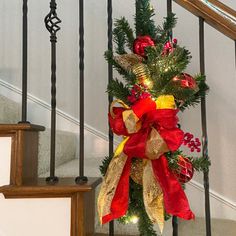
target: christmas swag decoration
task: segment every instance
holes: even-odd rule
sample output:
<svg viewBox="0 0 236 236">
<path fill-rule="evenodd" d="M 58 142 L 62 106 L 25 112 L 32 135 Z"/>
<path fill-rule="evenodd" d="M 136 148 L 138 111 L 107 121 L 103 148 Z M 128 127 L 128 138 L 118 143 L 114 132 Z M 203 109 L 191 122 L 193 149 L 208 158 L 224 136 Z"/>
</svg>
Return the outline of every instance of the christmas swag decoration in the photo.
<svg viewBox="0 0 236 236">
<path fill-rule="evenodd" d="M 133 217 L 137 217 L 140 235 L 157 235 L 153 229 L 153 223 L 157 223 L 162 233 L 165 221 L 169 215 L 176 216 L 188 220 L 193 219 L 194 215 L 190 208 L 188 201 L 183 189 L 183 184 L 191 180 L 195 170 L 199 171 L 206 170 L 209 166 L 209 160 L 202 157 L 189 157 L 183 154 L 179 149 L 182 144 L 189 148 L 191 152 L 201 152 L 199 138 L 194 138 L 192 134 L 182 132 L 177 116 L 180 111 L 184 111 L 187 107 L 197 105 L 208 90 L 204 75 L 191 76 L 184 71 L 190 60 L 190 53 L 184 48 L 179 46 L 177 39 L 171 39 L 171 32 L 176 23 L 176 19 L 173 14 L 166 17 L 162 27 L 156 27 L 153 20 L 154 12 L 149 0 L 136 0 L 136 38 L 127 20 L 123 18 L 116 20 L 113 34 L 116 45 L 116 55 L 109 51 L 104 54 L 106 58 L 123 77 L 123 82 L 117 79 L 112 80 L 108 87 L 108 92 L 116 98 L 111 105 L 109 115 L 109 124 L 114 134 L 123 136 L 123 140 L 118 146 L 113 157 L 106 157 L 100 167 L 104 178 L 98 198 L 98 210 L 101 223 L 103 224 L 115 219 L 125 223 L 132 221 Z"/>
</svg>

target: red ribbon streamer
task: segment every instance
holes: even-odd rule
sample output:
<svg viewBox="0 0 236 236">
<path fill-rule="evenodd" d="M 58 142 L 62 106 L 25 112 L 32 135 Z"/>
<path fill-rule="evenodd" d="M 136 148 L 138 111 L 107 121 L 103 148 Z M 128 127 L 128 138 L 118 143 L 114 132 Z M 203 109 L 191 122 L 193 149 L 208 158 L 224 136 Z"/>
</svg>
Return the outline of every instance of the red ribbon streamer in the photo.
<svg viewBox="0 0 236 236">
<path fill-rule="evenodd" d="M 162 189 L 164 196 L 164 203 L 166 212 L 172 215 L 177 216 L 186 220 L 194 219 L 194 215 L 190 209 L 188 201 L 186 196 L 180 184 L 171 171 L 170 171 L 168 166 L 168 162 L 165 156 L 163 156 L 158 159 L 152 161 L 153 171 Z"/>
</svg>

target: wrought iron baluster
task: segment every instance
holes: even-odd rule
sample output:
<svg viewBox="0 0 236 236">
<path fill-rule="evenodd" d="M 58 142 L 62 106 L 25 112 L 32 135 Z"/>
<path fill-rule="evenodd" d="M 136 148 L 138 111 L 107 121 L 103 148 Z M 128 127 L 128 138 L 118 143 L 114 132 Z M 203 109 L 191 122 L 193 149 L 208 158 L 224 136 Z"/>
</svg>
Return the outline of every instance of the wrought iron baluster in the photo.
<svg viewBox="0 0 236 236">
<path fill-rule="evenodd" d="M 175 215 L 174 217 L 173 215 L 172 220 L 173 236 L 178 236 L 178 219 Z M 170 16 L 172 13 L 172 0 L 167 0 L 167 16 Z M 169 39 L 172 40 L 173 34 L 172 30 L 170 33 L 169 31 Z"/>
<path fill-rule="evenodd" d="M 204 179 L 205 199 L 205 210 L 206 230 L 206 234 L 207 236 L 211 236 L 211 221 L 210 208 L 209 187 L 209 171 L 205 171 L 204 174 Z M 209 158 L 208 153 L 208 140 L 207 131 L 206 110 L 206 100 L 204 96 L 201 100 L 201 112 L 202 132 L 202 137 L 203 153 L 203 157 L 205 158 Z M 204 19 L 200 17 L 199 18 L 199 40 L 200 60 L 200 70 L 201 74 L 205 75 L 205 55 L 204 34 Z"/>
<path fill-rule="evenodd" d="M 107 30 L 108 44 L 108 50 L 113 50 L 113 28 L 112 23 L 113 25 L 112 12 L 112 0 L 108 0 L 107 3 L 107 12 L 108 16 L 107 20 L 108 32 Z M 113 148 L 114 140 L 114 135 L 109 125 L 109 156 L 113 156 L 113 152 L 114 152 Z M 112 65 L 108 63 L 108 85 L 113 78 L 113 69 Z M 114 236 L 114 221 L 111 221 L 109 224 L 109 236 Z M 113 100 L 113 97 L 109 95 L 108 96 L 109 105 L 108 110 Z"/>
<path fill-rule="evenodd" d="M 19 123 L 29 123 L 27 120 L 27 89 L 28 65 L 28 0 L 23 0 L 23 14 L 22 35 L 22 107 L 21 122 Z"/>
<path fill-rule="evenodd" d="M 171 15 L 172 13 L 172 0 L 167 0 L 167 16 Z M 172 30 L 170 33 L 169 31 L 169 36 L 170 40 L 172 40 L 173 34 Z"/>
<path fill-rule="evenodd" d="M 236 40 L 234 41 L 235 51 L 235 69 L 236 67 Z"/>
<path fill-rule="evenodd" d="M 45 25 L 50 34 L 51 50 L 51 136 L 50 157 L 50 176 L 46 178 L 46 181 L 52 183 L 57 182 L 59 179 L 55 175 L 55 161 L 56 139 L 56 49 L 57 37 L 57 33 L 60 29 L 59 25 L 61 22 L 56 13 L 57 5 L 55 0 L 51 0 L 50 5 L 50 9 L 51 9 L 49 13 L 45 18 Z"/>
<path fill-rule="evenodd" d="M 79 54 L 80 60 L 79 64 L 80 74 L 80 149 L 79 168 L 79 175 L 75 180 L 77 184 L 82 184 L 87 183 L 88 179 L 84 174 L 84 2 L 85 1 L 81 0 L 79 2 L 79 47 L 80 45 Z"/>
</svg>

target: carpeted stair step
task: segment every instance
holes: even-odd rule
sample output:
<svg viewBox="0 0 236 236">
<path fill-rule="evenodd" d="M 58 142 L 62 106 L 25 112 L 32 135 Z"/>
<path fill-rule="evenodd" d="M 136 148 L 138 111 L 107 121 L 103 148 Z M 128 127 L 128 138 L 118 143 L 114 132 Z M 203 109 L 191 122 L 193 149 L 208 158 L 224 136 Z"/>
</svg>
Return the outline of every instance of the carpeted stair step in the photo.
<svg viewBox="0 0 236 236">
<path fill-rule="evenodd" d="M 67 163 L 72 160 L 75 159 L 76 155 L 77 146 L 78 146 L 77 134 L 69 132 L 63 131 L 57 131 L 56 136 L 56 166 L 58 166 L 64 163 Z M 46 129 L 46 131 L 40 133 L 39 140 L 39 146 L 38 167 L 38 174 L 40 175 L 49 171 L 50 161 L 50 134 L 51 130 L 50 129 Z"/>
<path fill-rule="evenodd" d="M 74 159 L 76 156 L 76 152 L 78 144 L 77 134 L 69 132 L 63 131 L 57 131 L 56 136 L 56 166 L 57 166 Z M 21 105 L 1 95 L 0 96 L 0 124 L 14 124 L 18 123 L 20 119 L 21 109 Z M 39 143 L 38 169 L 39 175 L 48 171 L 49 170 L 50 152 L 50 129 L 46 129 L 44 132 L 40 132 Z"/>
<path fill-rule="evenodd" d="M 12 124 L 18 123 L 18 122 L 20 119 L 20 108 L 19 104 L 1 95 L 0 96 L 0 123 L 5 124 L 3 123 Z"/>
</svg>

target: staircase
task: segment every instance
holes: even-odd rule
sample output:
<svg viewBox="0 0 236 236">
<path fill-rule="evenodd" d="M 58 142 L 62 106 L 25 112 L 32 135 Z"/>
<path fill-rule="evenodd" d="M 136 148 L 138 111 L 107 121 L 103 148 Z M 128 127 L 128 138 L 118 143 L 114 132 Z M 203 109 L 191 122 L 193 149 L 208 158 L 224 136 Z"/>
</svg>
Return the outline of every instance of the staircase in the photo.
<svg viewBox="0 0 236 236">
<path fill-rule="evenodd" d="M 1 121 L 5 123 L 9 116 L 14 124 L 0 124 L 0 138 L 9 138 L 11 139 L 9 163 L 10 161 L 9 182 L 0 188 L 0 192 L 4 195 L 6 199 L 12 199 L 43 198 L 48 199 L 63 198 L 61 199 L 69 198 L 71 203 L 71 208 L 70 212 L 71 216 L 70 231 L 70 236 L 94 235 L 94 216 L 95 208 L 90 206 L 95 200 L 95 188 L 101 182 L 100 178 L 90 178 L 86 184 L 82 185 L 77 185 L 75 182 L 75 178 L 60 178 L 59 183 L 46 183 L 45 178 L 39 178 L 38 173 L 45 173 L 49 168 L 49 163 L 46 161 L 49 156 L 49 136 L 48 132 L 39 135 L 39 132 L 45 131 L 45 127 L 24 123 L 26 124 L 15 124 L 15 120 L 20 119 L 18 117 L 20 105 L 17 104 L 4 97 L 0 96 L 0 106 L 3 111 Z M 75 158 L 76 154 L 76 135 L 72 133 L 59 131 L 58 134 L 57 145 L 59 146 L 58 151 L 58 157 L 57 165 L 67 162 Z"/>
<path fill-rule="evenodd" d="M 16 125 L 20 118 L 20 105 L 0 95 L 0 124 L 13 124 L 6 126 L 0 126 L 4 132 L 0 131 L 0 136 L 6 136 L 5 131 L 14 135 L 34 133 L 34 141 L 32 140 L 30 134 L 26 141 L 34 144 L 39 143 L 38 150 L 34 148 L 33 157 L 38 158 L 38 162 L 30 163 L 32 159 L 32 153 L 22 152 L 20 157 L 15 153 L 13 170 L 11 176 L 11 185 L 0 187 L 0 192 L 4 194 L 6 198 L 13 199 L 18 199 L 27 198 L 27 200 L 34 199 L 69 199 L 70 207 L 70 211 L 67 218 L 70 218 L 69 226 L 70 236 L 95 235 L 107 235 L 108 229 L 108 225 L 100 226 L 96 213 L 95 208 L 90 206 L 95 204 L 95 200 L 98 193 L 98 186 L 100 182 L 100 174 L 98 168 L 104 156 L 96 158 L 85 157 L 85 176 L 93 176 L 85 186 L 79 186 L 74 184 L 74 179 L 78 174 L 78 169 L 79 163 L 77 156 L 78 137 L 75 133 L 57 130 L 56 169 L 56 175 L 61 177 L 60 182 L 52 186 L 45 184 L 45 179 L 49 174 L 49 157 L 50 129 L 43 131 L 45 127 L 26 125 Z M 236 26 L 228 23 L 225 19 L 220 16 L 213 14 L 211 10 L 206 9 L 205 5 L 198 0 L 185 1 L 183 0 L 173 0 L 177 3 L 175 7 L 180 5 L 198 17 L 203 18 L 206 22 L 225 35 L 236 42 Z M 195 221 L 188 222 L 184 221 L 179 221 L 179 236 L 205 236 L 205 219 L 197 217 Z M 219 236 L 226 235 L 228 236 L 236 236 L 236 222 L 231 220 L 212 219 L 212 236 Z M 136 225 L 121 225 L 115 221 L 115 235 L 138 235 L 138 231 Z M 210 112 L 210 120 L 217 118 L 217 113 L 214 109 L 214 102 L 210 99 L 211 105 L 208 109 Z M 170 221 L 167 221 L 163 236 L 170 236 L 172 233 L 172 226 Z M 236 16 L 235 11 L 222 4 L 215 0 L 208 0 L 212 3 L 222 7 L 231 12 L 233 16 Z M 216 95 L 220 97 L 219 102 L 221 107 L 230 107 L 235 104 L 229 104 L 218 94 Z M 212 90 L 218 91 L 217 83 L 215 79 L 210 80 Z M 31 172 L 27 172 L 23 166 L 33 164 Z M 189 120 L 194 120 L 195 116 L 194 112 L 189 111 Z M 232 102 L 234 97 L 234 91 L 230 92 L 226 90 L 225 93 L 232 97 Z M 218 175 L 213 172 L 213 180 L 218 181 Z M 54 231 L 50 235 L 59 235 L 60 231 Z M 3 232 L 0 227 L 0 236 L 8 236 Z M 23 143 L 24 148 L 26 151 L 29 144 Z M 213 132 L 215 127 L 210 123 L 210 128 Z M 216 148 L 218 143 L 211 141 Z M 225 73 L 226 74 L 230 71 L 227 66 Z M 10 234 L 10 236 L 26 236 Z M 37 231 L 32 236 L 38 236 Z M 215 51 L 208 46 L 208 50 Z M 195 48 L 194 38 L 192 44 Z M 214 166 L 216 159 L 212 160 Z M 41 235 L 47 236 L 47 232 Z M 232 159 L 231 154 L 227 156 Z M 224 128 L 219 124 L 220 129 Z M 11 222 L 11 217 L 7 223 Z M 29 220 L 28 225 L 32 224 Z M 190 69 L 196 70 L 195 67 Z M 232 80 L 229 84 L 233 84 Z M 213 136 L 210 140 L 214 140 Z M 38 176 L 34 174 L 38 172 Z"/>
</svg>

